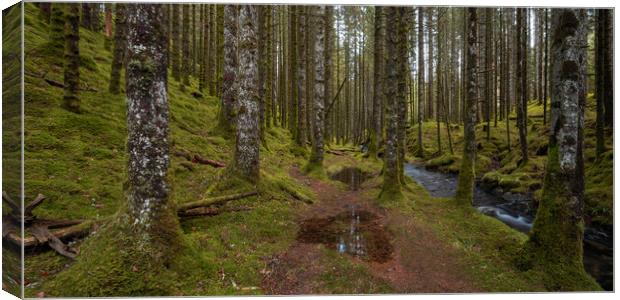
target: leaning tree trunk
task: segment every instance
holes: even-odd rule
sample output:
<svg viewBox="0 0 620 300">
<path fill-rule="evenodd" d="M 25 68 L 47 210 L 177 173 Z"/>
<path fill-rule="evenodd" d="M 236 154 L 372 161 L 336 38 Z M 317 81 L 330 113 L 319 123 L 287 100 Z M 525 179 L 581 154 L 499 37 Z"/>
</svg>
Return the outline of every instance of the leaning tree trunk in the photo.
<svg viewBox="0 0 620 300">
<path fill-rule="evenodd" d="M 237 79 L 238 59 L 237 55 L 238 43 L 238 25 L 239 9 L 237 5 L 224 5 L 224 59 L 223 72 L 222 95 L 222 108 L 219 118 L 220 126 L 228 130 L 234 129 L 237 101 Z M 204 58 L 202 62 L 207 61 L 208 58 Z M 208 30 L 207 26 L 204 30 Z"/>
<path fill-rule="evenodd" d="M 116 3 L 115 27 L 114 36 L 114 49 L 111 70 L 109 90 L 113 94 L 118 94 L 120 91 L 120 75 L 123 64 L 124 56 L 126 48 L 126 24 L 125 15 L 126 5 L 123 3 Z"/>
<path fill-rule="evenodd" d="M 532 230 L 526 248 L 529 259 L 530 267 L 540 270 L 548 275 L 546 283 L 551 290 L 589 290 L 596 287 L 596 283 L 585 273 L 583 264 L 584 202 L 584 161 L 583 148 L 584 138 L 583 134 L 586 87 L 586 54 L 587 36 L 586 9 L 557 9 L 552 12 L 553 31 L 551 49 L 551 119 L 547 163 L 542 195 Z"/>
<path fill-rule="evenodd" d="M 477 37 L 478 39 L 477 24 L 478 21 L 476 8 L 467 8 L 467 16 L 466 27 L 467 31 L 466 58 L 466 62 L 465 66 L 467 82 L 466 83 L 466 99 L 464 115 L 464 146 L 458 180 L 458 184 L 455 198 L 458 203 L 466 205 L 470 205 L 473 200 L 473 192 L 475 176 L 476 144 L 475 128 L 476 120 L 476 106 L 478 85 L 477 80 L 478 76 L 477 63 Z"/>
<path fill-rule="evenodd" d="M 236 140 L 235 158 L 232 171 L 243 178 L 251 182 L 257 182 L 259 179 L 259 149 L 260 143 L 259 134 L 259 111 L 258 84 L 258 64 L 257 60 L 258 48 L 257 34 L 258 32 L 258 6 L 254 5 L 241 5 L 239 9 L 239 45 L 238 53 L 239 57 L 238 88 L 238 97 L 239 105 L 236 128 L 237 133 Z"/>
<path fill-rule="evenodd" d="M 375 157 L 382 142 L 382 133 L 381 111 L 383 107 L 384 97 L 383 92 L 384 62 L 385 64 L 384 51 L 385 29 L 384 25 L 385 19 L 384 7 L 380 6 L 375 7 L 374 23 L 374 73 L 373 108 L 372 123 L 370 135 L 370 142 L 368 150 L 370 157 Z"/>
<path fill-rule="evenodd" d="M 68 110 L 76 113 L 80 113 L 80 101 L 78 97 L 78 93 L 80 77 L 79 69 L 80 65 L 79 36 L 79 4 L 66 4 L 65 44 L 64 86 L 63 107 Z"/>
<path fill-rule="evenodd" d="M 312 150 L 308 166 L 308 171 L 316 171 L 320 172 L 323 168 L 324 148 L 324 117 L 325 95 L 325 85 L 330 83 L 325 83 L 325 58 L 324 54 L 325 42 L 325 29 L 324 25 L 325 21 L 325 6 L 312 6 L 308 9 L 312 12 L 308 16 L 312 18 L 312 23 L 315 28 L 313 31 L 314 36 L 312 40 L 314 45 L 308 45 L 315 48 L 312 56 L 314 59 L 313 64 L 314 79 L 312 85 L 314 90 L 313 97 L 314 103 L 312 112 L 314 117 L 314 123 L 312 127 L 313 131 Z"/>
<path fill-rule="evenodd" d="M 399 30 L 403 8 L 390 6 L 385 8 L 386 12 L 386 56 L 387 58 L 385 67 L 386 73 L 385 89 L 386 111 L 386 135 L 384 157 L 384 163 L 383 184 L 380 198 L 388 200 L 402 196 L 401 185 L 401 178 L 399 175 L 399 161 L 398 140 L 399 118 L 398 114 L 399 102 L 399 91 L 398 86 L 400 78 L 399 75 L 399 60 L 404 58 L 399 56 L 399 44 L 402 38 L 407 39 L 399 35 L 401 31 Z"/>
</svg>

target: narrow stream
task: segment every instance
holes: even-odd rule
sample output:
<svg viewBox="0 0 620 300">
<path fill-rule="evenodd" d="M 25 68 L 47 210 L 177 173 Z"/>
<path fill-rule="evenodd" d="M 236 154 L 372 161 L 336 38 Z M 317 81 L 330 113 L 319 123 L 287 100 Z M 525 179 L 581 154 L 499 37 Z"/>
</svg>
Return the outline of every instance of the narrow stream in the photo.
<svg viewBox="0 0 620 300">
<path fill-rule="evenodd" d="M 482 213 L 496 218 L 511 227 L 527 234 L 531 228 L 535 214 L 535 209 L 532 205 L 532 199 L 525 195 L 508 193 L 502 194 L 485 190 L 480 187 L 476 186 L 474 190 L 474 206 Z M 586 227 L 584 238 L 584 264 L 587 272 L 594 277 L 605 290 L 613 290 L 613 235 L 609 232 Z M 404 167 L 405 174 L 413 179 L 435 197 L 452 197 L 456 194 L 457 180 L 456 175 L 427 170 L 421 167 L 406 163 Z"/>
</svg>

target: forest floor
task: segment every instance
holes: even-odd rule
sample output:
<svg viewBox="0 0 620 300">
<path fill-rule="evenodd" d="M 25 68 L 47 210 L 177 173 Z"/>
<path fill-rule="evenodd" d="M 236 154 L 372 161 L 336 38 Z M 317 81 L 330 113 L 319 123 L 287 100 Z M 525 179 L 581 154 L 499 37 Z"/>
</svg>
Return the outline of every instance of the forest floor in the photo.
<svg viewBox="0 0 620 300">
<path fill-rule="evenodd" d="M 369 188 L 363 183 L 358 190 L 340 186 L 304 175 L 295 167 L 290 172 L 292 177 L 308 185 L 316 194 L 318 203 L 298 212 L 297 220 L 301 230 L 296 242 L 288 249 L 272 258 L 263 282 L 263 290 L 268 294 L 320 294 L 331 293 L 330 286 L 322 284 L 321 278 L 325 276 L 345 276 L 341 280 L 346 280 L 347 274 L 342 272 L 325 257 L 331 255 L 325 248 L 336 248 L 338 244 L 328 227 L 341 216 L 362 215 L 368 218 L 366 226 L 360 230 L 367 231 L 364 249 L 369 253 L 349 255 L 348 259 L 367 268 L 371 276 L 354 283 L 360 288 L 369 287 L 373 289 L 384 284 L 389 285 L 393 293 L 445 293 L 481 291 L 468 277 L 455 249 L 444 241 L 440 240 L 429 226 L 394 209 L 381 208 L 362 191 Z M 350 225 L 347 221 L 342 225 Z M 396 226 L 400 230 L 393 230 Z"/>
</svg>

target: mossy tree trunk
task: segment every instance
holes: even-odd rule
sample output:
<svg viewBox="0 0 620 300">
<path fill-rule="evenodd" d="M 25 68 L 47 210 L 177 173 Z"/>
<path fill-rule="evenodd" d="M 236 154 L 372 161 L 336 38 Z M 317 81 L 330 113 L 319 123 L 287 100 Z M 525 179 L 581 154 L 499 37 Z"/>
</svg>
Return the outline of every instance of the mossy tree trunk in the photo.
<svg viewBox="0 0 620 300">
<path fill-rule="evenodd" d="M 289 98 L 288 127 L 294 140 L 297 141 L 297 107 L 298 103 L 297 101 L 298 97 L 297 78 L 297 49 L 298 45 L 297 40 L 297 32 L 298 28 L 297 23 L 297 14 L 298 6 L 289 6 L 289 22 L 290 30 L 289 28 L 288 57 L 288 61 L 289 95 L 288 93 Z"/>
<path fill-rule="evenodd" d="M 587 36 L 586 9 L 556 9 L 552 15 L 553 32 L 551 40 L 551 118 L 548 155 L 542 196 L 529 240 L 526 245 L 529 266 L 548 274 L 547 286 L 553 290 L 589 290 L 596 287 L 596 283 L 585 273 L 583 264 L 584 202 L 584 174 L 583 135 L 586 86 L 586 52 Z"/>
<path fill-rule="evenodd" d="M 82 8 L 81 13 L 81 24 L 84 28 L 91 29 L 92 29 L 92 9 L 93 3 L 84 3 L 80 5 L 83 7 Z"/>
<path fill-rule="evenodd" d="M 411 8 L 407 7 L 401 7 L 399 10 L 399 20 L 397 32 L 398 38 L 398 45 L 397 54 L 399 58 L 397 67 L 398 77 L 397 83 L 398 115 L 398 150 L 399 154 L 398 163 L 398 173 L 403 185 L 405 182 L 403 163 L 405 163 L 405 154 L 407 147 L 406 137 L 407 119 L 407 79 L 409 76 L 409 66 L 408 43 L 409 27 L 411 23 L 411 16 L 412 18 Z M 364 111 L 360 110 L 360 115 L 364 115 Z M 363 77 L 363 67 L 362 69 L 362 79 Z M 363 107 L 363 103 L 359 107 Z"/>
<path fill-rule="evenodd" d="M 227 130 L 234 128 L 237 102 L 237 81 L 238 59 L 237 55 L 238 47 L 238 21 L 239 13 L 237 5 L 224 5 L 224 54 L 222 104 L 222 110 L 220 116 L 220 125 Z"/>
<path fill-rule="evenodd" d="M 80 74 L 79 70 L 80 66 L 79 35 L 79 4 L 66 4 L 66 9 L 65 38 L 64 36 L 65 46 L 64 73 L 64 86 L 63 107 L 68 110 L 76 113 L 80 113 L 80 100 L 78 97 L 78 93 L 80 78 Z"/>
<path fill-rule="evenodd" d="M 176 220 L 176 212 L 169 198 L 169 185 L 166 178 L 170 162 L 169 155 L 169 113 L 167 91 L 167 50 L 165 19 L 164 5 L 132 4 L 127 6 L 127 64 L 126 68 L 127 92 L 127 123 L 128 135 L 127 144 L 128 160 L 127 167 L 128 177 L 125 192 L 127 203 L 128 223 L 133 232 L 144 237 L 143 241 L 149 245 L 153 243 L 164 245 L 177 242 L 174 232 L 178 232 L 178 223 L 174 226 L 169 226 L 171 220 Z"/>
<path fill-rule="evenodd" d="M 209 57 L 210 53 L 208 52 L 209 48 L 209 10 L 209 5 L 204 3 L 201 7 L 201 24 L 202 28 L 201 51 L 202 55 L 200 61 L 200 71 L 199 90 L 202 91 L 207 87 L 208 77 L 208 69 L 207 65 L 210 58 Z"/>
<path fill-rule="evenodd" d="M 385 67 L 386 73 L 385 87 L 386 113 L 386 130 L 384 158 L 383 183 L 380 198 L 388 200 L 402 195 L 401 186 L 401 178 L 399 175 L 399 157 L 398 140 L 399 120 L 398 113 L 400 97 L 399 90 L 400 73 L 399 68 L 400 60 L 405 58 L 399 56 L 399 45 L 406 36 L 401 36 L 400 24 L 404 8 L 391 6 L 385 8 L 386 12 L 386 56 L 387 58 Z"/>
<path fill-rule="evenodd" d="M 324 117 L 325 95 L 325 86 L 330 83 L 325 82 L 325 30 L 325 6 L 312 6 L 309 7 L 313 30 L 313 45 L 308 45 L 314 48 L 313 59 L 313 70 L 314 74 L 313 78 L 312 87 L 314 89 L 313 98 L 314 103 L 313 108 L 313 120 L 314 126 L 312 126 L 313 131 L 312 152 L 309 161 L 309 171 L 319 171 L 323 169 L 324 147 Z"/>
<path fill-rule="evenodd" d="M 334 6 L 328 5 L 325 9 L 324 25 L 325 39 L 324 53 L 325 73 L 325 82 L 324 105 L 331 105 L 333 86 L 332 74 L 333 70 L 333 58 L 332 60 L 333 52 L 334 35 L 333 28 L 333 22 Z M 329 144 L 331 139 L 331 123 L 327 111 L 324 111 L 324 128 L 323 130 L 325 143 Z"/>
<path fill-rule="evenodd" d="M 237 76 L 239 85 L 238 90 L 238 97 L 239 105 L 236 128 L 237 133 L 236 138 L 235 159 L 233 165 L 233 172 L 244 179 L 253 182 L 258 182 L 259 178 L 259 149 L 260 143 L 259 134 L 259 109 L 258 82 L 258 43 L 257 38 L 258 28 L 258 7 L 255 5 L 240 5 L 239 10 L 239 41 L 238 39 L 239 70 Z"/>
<path fill-rule="evenodd" d="M 126 18 L 125 14 L 126 6 L 124 3 L 116 3 L 115 10 L 115 17 L 114 40 L 114 48 L 111 69 L 109 92 L 117 95 L 120 91 L 120 84 L 121 70 L 123 66 L 124 56 L 126 48 Z"/>
<path fill-rule="evenodd" d="M 385 8 L 381 6 L 376 6 L 374 14 L 374 80 L 372 118 L 372 123 L 370 135 L 370 142 L 368 150 L 370 157 L 376 157 L 379 147 L 381 146 L 383 133 L 383 128 L 381 120 L 381 110 L 383 109 L 384 97 L 383 93 L 385 56 L 384 52 L 385 36 Z"/>
<path fill-rule="evenodd" d="M 473 200 L 473 191 L 475 179 L 476 139 L 475 130 L 476 118 L 478 82 L 477 81 L 478 75 L 477 57 L 478 37 L 477 24 L 478 20 L 476 8 L 466 8 L 466 32 L 467 42 L 465 51 L 466 53 L 466 62 L 465 66 L 466 72 L 465 76 L 466 82 L 466 92 L 467 92 L 463 119 L 464 121 L 464 138 L 462 158 L 458 179 L 457 189 L 455 198 L 458 203 L 465 205 L 470 205 Z"/>
<path fill-rule="evenodd" d="M 60 3 L 51 3 L 51 11 L 49 31 L 49 50 L 54 57 L 62 57 L 64 52 L 65 42 L 65 35 L 64 31 L 65 23 L 65 9 L 64 4 Z"/>
</svg>

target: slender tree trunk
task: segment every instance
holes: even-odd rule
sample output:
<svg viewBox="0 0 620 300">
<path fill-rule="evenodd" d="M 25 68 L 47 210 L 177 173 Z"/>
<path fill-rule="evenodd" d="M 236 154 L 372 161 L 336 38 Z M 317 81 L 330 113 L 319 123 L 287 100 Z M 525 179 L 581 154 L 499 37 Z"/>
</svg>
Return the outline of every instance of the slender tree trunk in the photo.
<svg viewBox="0 0 620 300">
<path fill-rule="evenodd" d="M 517 58 L 518 63 L 516 73 L 517 115 L 517 124 L 519 131 L 519 136 L 521 155 L 522 157 L 518 165 L 524 165 L 528 162 L 527 129 L 527 99 L 528 95 L 527 88 L 527 40 L 526 28 L 527 24 L 526 17 L 526 12 L 524 8 L 517 8 Z"/>
<path fill-rule="evenodd" d="M 59 58 L 63 57 L 65 44 L 65 35 L 64 31 L 65 25 L 65 10 L 64 4 L 60 3 L 51 3 L 51 11 L 49 31 L 49 36 L 48 43 L 51 56 L 52 55 Z"/>
<path fill-rule="evenodd" d="M 306 24 L 305 20 L 306 16 L 306 7 L 298 7 L 298 20 L 299 24 L 298 39 L 298 58 L 297 79 L 298 101 L 298 109 L 297 132 L 296 139 L 297 145 L 304 147 L 306 146 L 307 137 L 306 128 L 306 95 L 305 84 L 307 79 L 305 70 L 306 66 L 306 53 L 305 49 L 307 46 L 305 42 L 306 40 L 305 36 Z"/>
<path fill-rule="evenodd" d="M 80 100 L 78 97 L 78 93 L 80 78 L 80 74 L 79 70 L 80 66 L 80 60 L 79 41 L 80 37 L 79 32 L 79 4 L 66 4 L 66 10 L 65 39 L 65 53 L 64 76 L 64 86 L 63 107 L 71 112 L 78 113 L 80 112 Z"/>
<path fill-rule="evenodd" d="M 477 84 L 478 73 L 477 60 L 477 42 L 478 38 L 477 25 L 478 20 L 476 8 L 467 8 L 466 32 L 467 36 L 466 55 L 467 59 L 466 64 L 466 86 L 467 92 L 464 122 L 464 144 L 456 194 L 456 201 L 461 204 L 466 205 L 471 205 L 473 201 L 473 192 L 475 177 L 476 143 L 475 128 L 476 118 Z"/>
<path fill-rule="evenodd" d="M 419 69 L 418 72 L 418 133 L 417 141 L 418 143 L 417 152 L 417 156 L 424 158 L 423 136 L 422 134 L 423 126 L 423 115 L 422 113 L 424 109 L 423 102 L 424 97 L 425 73 L 424 67 L 425 63 L 424 52 L 424 32 L 423 28 L 424 20 L 424 12 L 425 8 L 421 7 L 418 10 L 418 57 L 417 64 Z"/>
<path fill-rule="evenodd" d="M 604 101 L 606 85 L 605 84 L 605 61 L 604 56 L 605 48 L 605 21 L 604 10 L 600 9 L 596 10 L 595 47 L 595 75 L 596 83 L 595 87 L 596 109 L 596 154 L 597 158 L 601 156 L 605 150 L 604 123 Z"/>
<path fill-rule="evenodd" d="M 115 20 L 114 43 L 114 47 L 110 79 L 109 92 L 113 94 L 118 94 L 120 91 L 120 84 L 121 70 L 123 66 L 124 56 L 126 49 L 126 24 L 125 15 L 126 5 L 123 3 L 115 3 Z"/>
<path fill-rule="evenodd" d="M 325 47 L 324 51 L 325 71 L 325 88 L 324 105 L 331 105 L 332 98 L 333 74 L 332 76 L 333 68 L 333 63 L 332 59 L 333 53 L 333 19 L 334 7 L 330 5 L 326 6 L 324 27 L 325 27 Z M 331 131 L 331 124 L 329 116 L 326 111 L 324 116 L 325 124 L 324 128 L 325 142 L 329 144 L 332 136 Z"/>
<path fill-rule="evenodd" d="M 237 77 L 239 85 L 238 88 L 238 97 L 239 105 L 236 128 L 237 133 L 236 138 L 235 158 L 232 171 L 242 178 L 255 183 L 259 181 L 259 148 L 260 144 L 259 133 L 259 114 L 258 77 L 258 43 L 257 38 L 258 28 L 258 7 L 255 5 L 239 5 L 239 38 L 238 42 L 239 70 Z"/>
<path fill-rule="evenodd" d="M 604 32 L 603 53 L 604 61 L 603 63 L 605 67 L 604 71 L 605 91 L 603 103 L 605 107 L 605 125 L 611 130 L 613 130 L 614 118 L 613 119 L 614 113 L 614 91 L 613 93 L 614 85 L 614 71 L 613 67 L 614 61 L 614 38 L 613 15 L 614 11 L 609 9 L 605 9 L 602 13 L 605 28 Z"/>
<path fill-rule="evenodd" d="M 180 4 L 171 4 L 172 18 L 172 48 L 171 58 L 172 70 L 172 76 L 176 81 L 180 81 L 181 77 L 181 58 L 180 47 L 181 43 L 180 41 L 181 37 L 180 28 L 179 12 Z"/>
<path fill-rule="evenodd" d="M 540 269 L 547 274 L 546 286 L 554 290 L 590 290 L 598 285 L 585 273 L 583 264 L 584 202 L 584 165 L 583 148 L 584 138 L 583 134 L 586 85 L 586 40 L 587 36 L 586 9 L 555 9 L 552 16 L 553 32 L 551 50 L 551 120 L 548 156 L 542 195 L 534 223 L 526 249 L 529 256 L 529 267 Z"/>
<path fill-rule="evenodd" d="M 190 86 L 189 77 L 191 71 L 190 42 L 190 35 L 189 31 L 190 15 L 191 4 L 180 4 L 183 11 L 182 18 L 183 16 L 182 25 L 182 51 L 181 86 L 181 90 L 184 90 L 186 86 Z"/>
</svg>

